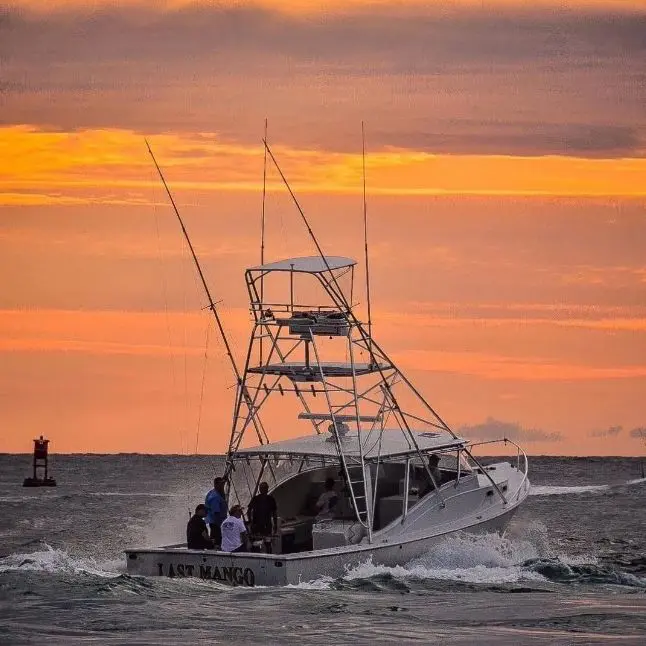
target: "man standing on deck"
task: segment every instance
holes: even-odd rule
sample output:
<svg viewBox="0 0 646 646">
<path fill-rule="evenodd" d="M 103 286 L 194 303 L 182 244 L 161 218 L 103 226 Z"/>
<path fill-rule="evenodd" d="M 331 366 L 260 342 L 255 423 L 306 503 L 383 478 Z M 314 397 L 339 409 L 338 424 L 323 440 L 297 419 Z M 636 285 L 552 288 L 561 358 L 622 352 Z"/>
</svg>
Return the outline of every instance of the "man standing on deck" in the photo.
<svg viewBox="0 0 646 646">
<path fill-rule="evenodd" d="M 247 551 L 247 530 L 244 522 L 242 519 L 242 509 L 240 505 L 236 504 L 231 507 L 230 515 L 224 521 L 221 527 L 222 543 L 221 547 L 222 551 L 234 553 Z"/>
<path fill-rule="evenodd" d="M 252 498 L 248 508 L 249 517 L 251 528 L 251 532 L 254 538 L 262 538 L 267 552 L 271 554 L 271 536 L 277 532 L 277 506 L 274 497 L 268 493 L 269 487 L 267 482 L 261 482 L 259 486 L 259 493 Z"/>
<path fill-rule="evenodd" d="M 205 499 L 205 503 L 207 511 L 206 521 L 209 525 L 210 529 L 210 537 L 213 541 L 216 547 L 221 545 L 221 525 L 228 515 L 228 507 L 225 495 L 225 479 L 217 476 L 214 480 L 214 488 L 208 492 Z"/>
</svg>

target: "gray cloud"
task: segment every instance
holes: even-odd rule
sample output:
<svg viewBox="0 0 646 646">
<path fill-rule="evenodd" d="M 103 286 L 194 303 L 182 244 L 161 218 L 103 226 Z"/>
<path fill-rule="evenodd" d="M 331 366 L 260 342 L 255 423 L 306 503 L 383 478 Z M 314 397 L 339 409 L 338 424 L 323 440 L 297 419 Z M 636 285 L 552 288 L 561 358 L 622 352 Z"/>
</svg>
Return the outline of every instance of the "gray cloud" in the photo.
<svg viewBox="0 0 646 646">
<path fill-rule="evenodd" d="M 448 16 L 404 7 L 383 11 L 363 11 L 303 19 L 252 7 L 189 6 L 179 11 L 161 12 L 153 8 L 116 7 L 95 11 L 62 12 L 41 16 L 28 14 L 0 6 L 0 25 L 9 39 L 5 44 L 10 55 L 40 59 L 45 52 L 55 61 L 75 60 L 81 51 L 91 60 L 124 60 L 150 57 L 157 61 L 218 54 L 233 46 L 240 58 L 226 62 L 235 65 L 247 50 L 270 55 L 278 53 L 310 62 L 361 60 L 380 67 L 409 72 L 428 72 L 472 62 L 485 66 L 493 62 L 541 61 L 562 59 L 572 66 L 594 55 L 597 60 L 612 57 L 626 58 L 646 51 L 646 13 L 552 12 L 511 9 L 490 12 L 465 9 Z M 22 34 L 39 38 L 25 42 Z"/>
<path fill-rule="evenodd" d="M 597 438 L 614 437 L 618 436 L 623 431 L 623 427 L 619 425 L 615 426 L 612 426 L 606 429 L 600 429 L 591 431 L 587 434 L 591 437 Z"/>
<path fill-rule="evenodd" d="M 559 442 L 563 440 L 562 435 L 558 432 L 548 432 L 541 429 L 525 428 L 516 423 L 510 422 L 506 422 L 489 417 L 486 421 L 479 424 L 462 426 L 458 430 L 459 433 L 472 440 L 486 440 L 504 438 L 516 441 L 526 442 L 530 443 L 535 442 Z"/>
<path fill-rule="evenodd" d="M 646 128 L 609 124 L 548 123 L 517 121 L 510 123 L 482 122 L 477 124 L 454 121 L 450 123 L 441 123 L 442 131 L 430 132 L 419 131 L 415 132 L 378 132 L 377 139 L 385 145 L 436 152 L 465 152 L 481 154 L 494 154 L 502 151 L 522 155 L 540 154 L 559 155 L 573 155 L 587 157 L 608 157 L 630 155 L 642 155 L 646 140 Z"/>
<path fill-rule="evenodd" d="M 167 13 L 139 7 L 36 15 L 0 7 L 0 57 L 3 61 L 2 109 L 0 124 L 33 123 L 55 128 L 124 127 L 151 132 L 169 130 L 219 131 L 226 139 L 245 140 L 268 115 L 275 125 L 289 124 L 288 143 L 345 150 L 354 143 L 357 122 L 367 117 L 380 128 L 369 132 L 373 147 L 392 146 L 450 153 L 573 154 L 590 157 L 640 155 L 646 147 L 646 121 L 643 110 L 646 94 L 646 13 L 486 11 L 462 10 L 446 15 L 400 9 L 302 19 L 250 7 L 230 9 L 200 6 Z M 322 123 L 334 114 L 336 134 L 331 134 Z"/>
</svg>

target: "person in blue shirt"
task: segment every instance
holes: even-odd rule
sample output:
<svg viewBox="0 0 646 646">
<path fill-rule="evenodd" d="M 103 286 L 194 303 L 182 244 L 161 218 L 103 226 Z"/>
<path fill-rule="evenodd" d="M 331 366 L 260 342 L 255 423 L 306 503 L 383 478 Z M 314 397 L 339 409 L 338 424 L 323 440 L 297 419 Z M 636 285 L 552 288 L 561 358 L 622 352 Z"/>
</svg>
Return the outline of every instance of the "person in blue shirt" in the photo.
<svg viewBox="0 0 646 646">
<path fill-rule="evenodd" d="M 216 546 L 221 545 L 221 525 L 228 515 L 228 506 L 226 501 L 225 486 L 225 479 L 217 476 L 214 480 L 214 488 L 208 492 L 205 499 L 205 503 L 207 511 L 206 520 L 210 528 L 210 537 Z"/>
</svg>

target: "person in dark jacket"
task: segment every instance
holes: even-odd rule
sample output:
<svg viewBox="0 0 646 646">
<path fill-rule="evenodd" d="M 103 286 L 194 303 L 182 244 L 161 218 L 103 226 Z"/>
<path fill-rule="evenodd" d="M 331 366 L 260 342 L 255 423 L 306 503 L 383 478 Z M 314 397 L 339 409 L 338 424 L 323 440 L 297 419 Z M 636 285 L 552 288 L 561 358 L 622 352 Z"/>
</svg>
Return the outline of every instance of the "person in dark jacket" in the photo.
<svg viewBox="0 0 646 646">
<path fill-rule="evenodd" d="M 195 513 L 188 522 L 186 531 L 187 537 L 187 543 L 188 549 L 195 549 L 200 550 L 213 548 L 213 542 L 208 536 L 207 526 L 205 522 L 205 518 L 207 514 L 206 506 L 200 503 L 195 509 Z"/>
<path fill-rule="evenodd" d="M 267 552 L 271 552 L 271 538 L 278 530 L 277 507 L 274 497 L 268 493 L 269 487 L 267 482 L 262 482 L 259 486 L 259 493 L 253 497 L 248 507 L 248 511 L 252 535 L 263 540 Z"/>
</svg>

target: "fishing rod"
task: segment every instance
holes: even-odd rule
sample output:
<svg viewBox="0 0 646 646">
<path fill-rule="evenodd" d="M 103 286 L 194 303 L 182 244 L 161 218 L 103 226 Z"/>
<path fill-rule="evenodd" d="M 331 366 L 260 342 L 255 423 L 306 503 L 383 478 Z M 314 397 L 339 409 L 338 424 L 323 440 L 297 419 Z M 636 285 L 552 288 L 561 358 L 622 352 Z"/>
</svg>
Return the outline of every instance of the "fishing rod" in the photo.
<svg viewBox="0 0 646 646">
<path fill-rule="evenodd" d="M 363 213 L 364 235 L 364 251 L 365 261 L 366 283 L 367 310 L 368 318 L 368 334 L 370 341 L 368 349 L 371 366 L 374 362 L 374 358 L 372 350 L 372 326 L 371 307 L 370 284 L 369 264 L 368 243 L 367 212 L 366 183 L 366 157 L 365 136 L 364 121 L 361 122 L 362 142 L 362 160 L 363 182 Z"/>
<path fill-rule="evenodd" d="M 263 175 L 262 202 L 261 217 L 261 235 L 260 262 L 261 266 L 264 265 L 265 253 L 265 226 L 266 204 L 267 170 L 267 150 L 265 147 L 264 152 Z M 260 280 L 260 302 L 264 304 L 264 272 L 262 272 Z M 259 342 L 259 355 L 261 366 L 263 362 L 263 339 L 264 335 L 261 335 Z M 264 140 L 267 140 L 268 124 L 268 119 L 265 117 L 264 128 Z"/>
</svg>

